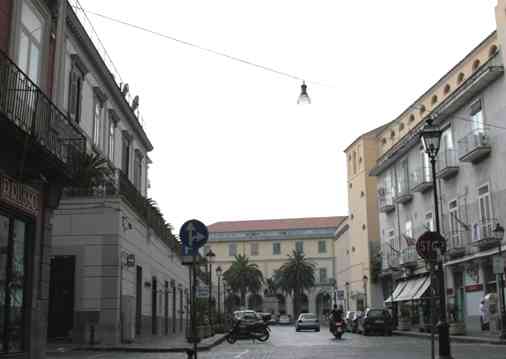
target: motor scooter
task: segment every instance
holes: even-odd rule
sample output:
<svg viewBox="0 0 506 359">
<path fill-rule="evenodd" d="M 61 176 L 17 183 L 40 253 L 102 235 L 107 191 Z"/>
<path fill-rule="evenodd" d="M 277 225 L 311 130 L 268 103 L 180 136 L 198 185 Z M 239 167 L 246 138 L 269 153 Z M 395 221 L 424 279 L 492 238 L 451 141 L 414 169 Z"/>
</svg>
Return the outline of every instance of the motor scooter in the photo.
<svg viewBox="0 0 506 359">
<path fill-rule="evenodd" d="M 226 338 L 227 342 L 231 344 L 235 343 L 239 339 L 251 339 L 258 340 L 264 342 L 268 340 L 270 336 L 270 330 L 268 326 L 262 321 L 251 323 L 244 323 L 240 320 L 238 320 L 229 332 Z"/>
<path fill-rule="evenodd" d="M 344 332 L 344 322 L 341 320 L 337 320 L 331 325 L 330 330 L 336 339 L 341 339 Z"/>
</svg>

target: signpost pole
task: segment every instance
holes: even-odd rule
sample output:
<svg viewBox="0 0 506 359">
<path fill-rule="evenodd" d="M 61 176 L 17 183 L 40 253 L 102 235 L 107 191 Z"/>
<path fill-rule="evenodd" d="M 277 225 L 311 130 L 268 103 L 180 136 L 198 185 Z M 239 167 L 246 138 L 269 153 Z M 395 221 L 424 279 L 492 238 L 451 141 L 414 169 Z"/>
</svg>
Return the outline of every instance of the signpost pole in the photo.
<svg viewBox="0 0 506 359">
<path fill-rule="evenodd" d="M 193 276 L 192 281 L 192 293 L 193 291 L 192 300 L 192 309 L 191 307 L 192 314 L 191 325 L 192 323 L 193 354 L 193 359 L 197 359 L 197 335 L 198 337 L 196 321 L 197 320 L 196 315 L 196 288 L 197 274 L 196 276 L 197 268 L 197 258 L 195 254 L 193 254 L 193 262 L 192 267 L 193 271 L 192 276 Z"/>
</svg>

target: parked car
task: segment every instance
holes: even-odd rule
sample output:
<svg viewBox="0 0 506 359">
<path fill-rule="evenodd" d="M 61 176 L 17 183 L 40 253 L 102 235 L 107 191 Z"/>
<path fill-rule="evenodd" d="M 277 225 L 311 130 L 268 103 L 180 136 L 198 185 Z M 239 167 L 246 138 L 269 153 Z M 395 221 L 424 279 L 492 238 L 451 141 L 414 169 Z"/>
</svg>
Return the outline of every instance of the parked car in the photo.
<svg viewBox="0 0 506 359">
<path fill-rule="evenodd" d="M 291 319 L 289 315 L 283 314 L 284 315 L 280 315 L 279 319 L 278 324 L 282 324 L 286 325 L 287 324 L 291 324 Z"/>
<path fill-rule="evenodd" d="M 350 332 L 352 331 L 352 323 L 355 313 L 355 311 L 347 311 L 344 318 L 346 328 L 344 329 Z"/>
<path fill-rule="evenodd" d="M 252 310 L 238 310 L 240 311 L 236 311 L 232 314 L 234 315 L 234 320 L 240 320 L 243 322 L 255 322 L 263 320 L 259 314 Z"/>
<path fill-rule="evenodd" d="M 295 326 L 296 331 L 305 330 L 314 330 L 318 332 L 320 331 L 320 323 L 316 315 L 312 313 L 301 313 L 299 316 Z"/>
<path fill-rule="evenodd" d="M 359 332 L 366 336 L 373 332 L 381 333 L 385 335 L 392 335 L 392 327 L 393 323 L 392 318 L 387 310 L 383 309 L 368 308 L 363 317 L 359 321 Z"/>
<path fill-rule="evenodd" d="M 351 319 L 350 330 L 353 333 L 357 333 L 359 330 L 359 322 L 360 320 L 363 316 L 363 312 L 361 311 L 355 311 Z"/>
</svg>

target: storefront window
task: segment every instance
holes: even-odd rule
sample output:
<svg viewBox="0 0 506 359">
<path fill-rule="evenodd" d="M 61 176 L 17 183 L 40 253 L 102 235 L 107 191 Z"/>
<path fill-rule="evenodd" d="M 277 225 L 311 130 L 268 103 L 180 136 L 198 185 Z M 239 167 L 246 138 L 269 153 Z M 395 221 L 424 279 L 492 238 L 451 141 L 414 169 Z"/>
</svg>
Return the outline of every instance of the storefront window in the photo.
<svg viewBox="0 0 506 359">
<path fill-rule="evenodd" d="M 23 319 L 25 271 L 25 251 L 26 223 L 0 214 L 0 338 L 2 346 L 2 352 L 14 353 L 23 351 L 23 342 L 24 328 Z"/>
</svg>

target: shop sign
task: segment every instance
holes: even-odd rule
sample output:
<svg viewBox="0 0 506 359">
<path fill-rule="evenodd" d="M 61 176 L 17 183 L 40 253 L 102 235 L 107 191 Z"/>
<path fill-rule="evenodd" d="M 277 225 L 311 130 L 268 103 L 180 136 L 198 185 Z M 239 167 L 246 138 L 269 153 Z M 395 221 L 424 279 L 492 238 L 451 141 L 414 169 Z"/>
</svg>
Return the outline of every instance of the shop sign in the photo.
<svg viewBox="0 0 506 359">
<path fill-rule="evenodd" d="M 474 285 L 469 285 L 465 287 L 465 292 L 470 293 L 468 292 L 473 292 L 482 291 L 483 289 L 483 285 L 481 284 L 472 284 Z"/>
<path fill-rule="evenodd" d="M 0 178 L 0 199 L 16 207 L 21 210 L 29 213 L 33 215 L 37 215 L 40 209 L 40 194 L 32 188 L 9 177 L 2 175 Z"/>
</svg>

